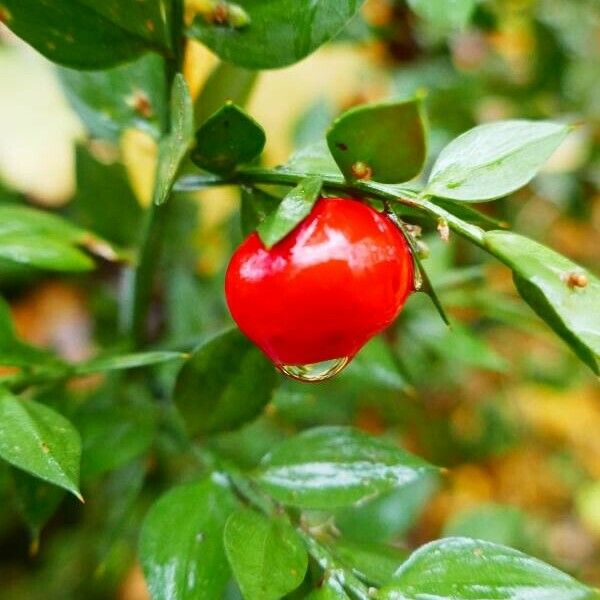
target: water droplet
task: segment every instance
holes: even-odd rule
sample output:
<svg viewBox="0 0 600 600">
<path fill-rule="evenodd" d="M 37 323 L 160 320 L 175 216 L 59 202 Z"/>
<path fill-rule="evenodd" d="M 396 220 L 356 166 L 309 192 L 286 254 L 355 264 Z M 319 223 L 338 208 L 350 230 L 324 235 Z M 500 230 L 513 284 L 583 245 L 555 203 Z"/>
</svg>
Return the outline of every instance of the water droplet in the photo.
<svg viewBox="0 0 600 600">
<path fill-rule="evenodd" d="M 290 378 L 303 382 L 314 383 L 324 381 L 333 377 L 342 371 L 350 362 L 350 357 L 342 357 L 344 358 L 334 359 L 313 364 L 299 365 L 281 365 L 278 367 L 280 371 Z"/>
</svg>

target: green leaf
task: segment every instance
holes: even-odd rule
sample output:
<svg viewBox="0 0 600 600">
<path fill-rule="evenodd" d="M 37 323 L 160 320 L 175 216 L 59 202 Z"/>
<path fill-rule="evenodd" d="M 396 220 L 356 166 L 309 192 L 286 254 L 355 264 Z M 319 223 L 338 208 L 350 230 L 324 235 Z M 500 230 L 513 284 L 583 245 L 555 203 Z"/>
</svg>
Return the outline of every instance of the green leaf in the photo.
<svg viewBox="0 0 600 600">
<path fill-rule="evenodd" d="M 297 588 L 303 581 L 308 565 L 308 555 L 301 538 L 284 517 L 274 517 L 269 519 L 251 510 L 238 510 L 231 515 L 226 524 L 224 534 L 224 540 L 227 557 L 245 600 L 277 600 Z"/>
<path fill-rule="evenodd" d="M 426 598 L 441 600 L 529 600 L 536 598 L 568 600 L 591 600 L 598 597 L 597 593 L 564 573 L 538 560 L 513 549 L 488 542 L 466 538 L 447 538 L 430 543 L 420 548 L 399 568 L 390 584 L 381 590 L 378 597 L 382 600 L 420 600 Z"/>
<path fill-rule="evenodd" d="M 330 546 L 335 557 L 343 564 L 352 570 L 356 576 L 374 586 L 380 587 L 387 584 L 406 557 L 408 552 L 389 546 L 359 542 L 354 542 L 340 539 Z"/>
<path fill-rule="evenodd" d="M 462 511 L 452 517 L 446 524 L 443 531 L 444 537 L 470 537 L 508 546 L 522 546 L 526 529 L 525 517 L 523 512 L 517 507 L 505 505 L 486 504 Z"/>
<path fill-rule="evenodd" d="M 82 462 L 81 471 L 83 480 L 120 468 L 148 451 L 155 439 L 158 425 L 158 409 L 146 390 L 138 385 L 128 385 L 122 380 L 115 378 L 109 380 L 90 401 L 83 403 L 79 410 L 73 415 L 73 419 L 81 434 L 82 444 Z"/>
<path fill-rule="evenodd" d="M 427 503 L 438 487 L 438 477 L 432 475 L 418 478 L 413 482 L 380 495 L 373 499 L 365 501 L 357 506 L 347 507 L 336 513 L 335 518 L 337 526 L 345 538 L 359 543 L 384 542 L 403 535 L 416 524 Z"/>
<path fill-rule="evenodd" d="M 0 457 L 14 466 L 48 482 L 63 488 L 81 498 L 78 488 L 81 444 L 79 435 L 70 422 L 59 414 L 46 406 L 33 401 L 19 399 L 6 390 L 0 387 Z"/>
<path fill-rule="evenodd" d="M 302 148 L 293 154 L 290 159 L 282 169 L 313 175 L 323 175 L 339 177 L 341 180 L 341 172 L 338 167 L 330 152 L 326 141 L 322 140 L 308 145 Z"/>
<path fill-rule="evenodd" d="M 106 371 L 125 370 L 163 363 L 169 361 L 185 359 L 186 355 L 181 353 L 168 351 L 152 351 L 150 352 L 142 352 L 133 354 L 99 357 L 76 365 L 73 370 L 74 374 L 81 375 Z"/>
<path fill-rule="evenodd" d="M 130 128 L 136 128 L 147 132 L 158 140 L 165 128 L 168 108 L 166 104 L 166 84 L 164 59 L 156 54 L 148 54 L 133 62 L 106 70 L 94 71 L 81 71 L 64 68 L 58 70 L 61 82 L 71 105 L 83 121 L 92 137 L 118 142 L 123 130 Z"/>
<path fill-rule="evenodd" d="M 62 489 L 44 482 L 16 469 L 12 471 L 16 500 L 16 505 L 18 510 L 28 527 L 32 538 L 33 548 L 37 545 L 41 531 L 47 522 L 57 510 L 65 494 Z"/>
<path fill-rule="evenodd" d="M 204 85 L 195 103 L 195 123 L 203 123 L 226 103 L 231 102 L 240 107 L 246 105 L 259 75 L 256 71 L 248 70 L 227 62 L 220 62 L 213 70 Z"/>
<path fill-rule="evenodd" d="M 143 569 L 153 600 L 213 600 L 222 596 L 230 576 L 223 543 L 223 528 L 228 517 L 236 505 L 235 498 L 224 483 L 222 475 L 214 473 L 212 477 L 197 483 L 174 488 L 157 501 L 147 515 L 141 531 L 139 551 Z"/>
<path fill-rule="evenodd" d="M 78 244 L 85 238 L 86 232 L 58 216 L 42 210 L 20 205 L 2 205 L 0 209 L 0 240 L 3 236 L 20 234 L 31 235 L 51 235 L 67 243 Z"/>
<path fill-rule="evenodd" d="M 434 467 L 383 439 L 374 437 L 348 427 L 319 427 L 301 433 L 285 441 L 264 457 L 258 473 L 258 479 L 262 487 L 275 498 L 285 504 L 306 508 L 327 509 L 351 505 L 372 496 L 407 485 L 434 471 Z"/>
<path fill-rule="evenodd" d="M 277 379 L 274 367 L 254 345 L 238 330 L 233 329 L 212 339 L 198 348 L 184 365 L 178 375 L 174 395 L 174 400 L 186 423 L 191 434 L 232 430 L 257 417 L 271 398 Z"/>
<path fill-rule="evenodd" d="M 114 242 L 127 245 L 135 243 L 138 234 L 131 234 L 141 230 L 143 211 L 130 186 L 125 169 L 118 161 L 107 164 L 98 160 L 92 155 L 87 147 L 77 146 L 76 153 L 77 192 L 75 196 L 68 206 L 72 219 L 82 226 L 97 233 Z"/>
<path fill-rule="evenodd" d="M 205 121 L 196 133 L 197 144 L 192 153 L 192 159 L 198 166 L 211 172 L 227 174 L 235 169 L 239 165 L 250 162 L 261 154 L 266 141 L 265 132 L 257 122 L 232 102 L 228 102 Z"/>
<path fill-rule="evenodd" d="M 48 236 L 24 233 L 0 235 L 0 258 L 13 263 L 37 268 L 43 270 L 65 272 L 79 272 L 88 271 L 94 269 L 94 263 L 86 254 L 62 241 Z"/>
<path fill-rule="evenodd" d="M 409 6 L 417 15 L 428 23 L 434 31 L 441 33 L 448 33 L 458 29 L 464 29 L 468 24 L 476 5 L 476 0 L 408 0 Z"/>
<path fill-rule="evenodd" d="M 264 69 L 282 67 L 299 61 L 336 35 L 360 8 L 363 0 L 320 0 L 317 4 L 312 0 L 242 0 L 235 5 L 247 16 L 248 23 L 236 28 L 229 25 L 220 25 L 212 22 L 210 13 L 197 15 L 188 32 L 190 36 L 204 43 L 224 60 L 251 69 Z"/>
<path fill-rule="evenodd" d="M 174 79 L 171 98 L 171 132 L 159 143 L 159 154 L 153 201 L 157 205 L 164 203 L 169 196 L 179 170 L 192 142 L 194 125 L 193 106 L 187 84 L 182 74 L 178 73 Z"/>
<path fill-rule="evenodd" d="M 320 194 L 323 183 L 321 177 L 310 177 L 303 180 L 285 196 L 279 205 L 264 220 L 259 226 L 257 230 L 262 241 L 267 248 L 271 248 L 297 227 L 310 213 Z"/>
<path fill-rule="evenodd" d="M 94 234 L 71 223 L 59 216 L 46 211 L 25 206 L 7 205 L 9 206 L 0 206 L 0 246 L 5 238 L 9 241 L 21 238 L 40 238 L 40 243 L 45 239 L 52 238 L 48 241 L 51 248 L 53 244 L 72 245 L 80 245 L 85 247 L 91 252 L 110 260 L 115 260 L 118 256 L 117 251 L 107 242 Z M 36 261 L 41 261 L 41 265 L 46 265 L 35 242 L 32 259 Z M 17 257 L 13 260 L 27 264 Z M 22 260 L 27 261 L 27 252 Z M 65 254 L 65 257 L 78 255 Z"/>
<path fill-rule="evenodd" d="M 0 5 L 6 25 L 27 42 L 52 61 L 78 69 L 90 69 L 106 67 L 129 60 L 146 51 L 153 49 L 168 53 L 168 27 L 164 2 L 157 0 L 150 0 L 143 2 L 124 2 L 120 0 L 106 0 L 99 2 L 92 0 L 67 0 L 59 2 L 44 0 L 1 0 Z"/>
<path fill-rule="evenodd" d="M 364 179 L 384 183 L 397 183 L 409 181 L 417 176 L 423 168 L 427 154 L 425 127 L 421 99 L 411 99 L 358 106 L 346 112 L 335 121 L 327 133 L 327 141 L 329 149 L 341 171 L 348 180 Z"/>
<path fill-rule="evenodd" d="M 515 283 L 520 294 L 531 307 L 573 350 L 596 374 L 600 374 L 600 310 L 600 280 L 591 273 L 554 251 L 534 241 L 514 233 L 505 231 L 490 231 L 485 234 L 485 245 L 490 251 L 512 269 Z M 578 287 L 569 283 L 569 277 L 580 275 L 585 277 L 585 287 Z"/>
<path fill-rule="evenodd" d="M 281 201 L 281 199 L 259 189 L 243 186 L 241 189 L 241 203 L 240 214 L 242 235 L 246 236 L 254 232 L 265 219 Z"/>
<path fill-rule="evenodd" d="M 533 178 L 571 130 L 570 126 L 551 122 L 519 120 L 510 120 L 481 125 L 466 132 L 454 140 L 442 151 L 433 167 L 426 190 L 428 194 L 450 199 L 475 202 L 495 199 L 507 195 L 524 186 Z"/>
</svg>

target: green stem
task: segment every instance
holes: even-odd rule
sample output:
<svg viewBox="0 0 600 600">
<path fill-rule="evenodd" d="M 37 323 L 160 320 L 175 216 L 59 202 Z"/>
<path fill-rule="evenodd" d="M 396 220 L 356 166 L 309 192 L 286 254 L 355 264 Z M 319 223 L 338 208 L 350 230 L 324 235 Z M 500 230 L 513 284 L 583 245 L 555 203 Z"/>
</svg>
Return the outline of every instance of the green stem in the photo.
<svg viewBox="0 0 600 600">
<path fill-rule="evenodd" d="M 342 176 L 332 175 L 319 175 L 323 180 L 325 188 L 332 191 L 342 192 L 351 195 L 375 198 L 386 201 L 396 202 L 422 213 L 437 220 L 444 219 L 451 229 L 480 247 L 484 246 L 483 238 L 484 232 L 481 228 L 467 223 L 423 196 L 407 188 L 363 181 L 348 182 Z M 267 184 L 294 186 L 307 177 L 309 173 L 280 169 L 269 169 L 253 167 L 245 167 L 240 169 L 230 177 L 225 178 L 214 175 L 208 175 L 190 176 L 179 182 L 175 189 L 180 191 L 202 189 L 200 188 L 230 184 L 250 185 Z"/>
<path fill-rule="evenodd" d="M 166 220 L 168 202 L 159 206 L 152 204 L 147 210 L 142 236 L 140 241 L 137 266 L 131 277 L 127 301 L 123 308 L 129 312 L 125 320 L 130 333 L 130 337 L 134 347 L 140 347 L 146 342 L 147 330 L 147 318 L 150 307 L 156 271 L 160 261 L 163 234 Z M 167 92 L 170 98 L 171 89 L 174 77 L 181 69 L 183 61 L 185 39 L 183 35 L 183 0 L 173 0 L 170 17 L 172 57 L 165 59 L 165 64 L 167 80 Z M 167 136 L 171 125 L 169 119 L 167 130 L 162 133 Z"/>
<path fill-rule="evenodd" d="M 355 600 L 371 600 L 371 596 L 369 592 L 369 588 L 350 571 L 336 563 L 335 559 L 327 549 L 323 546 L 308 533 L 301 528 L 296 529 L 304 541 L 309 553 L 324 571 L 350 594 Z"/>
<path fill-rule="evenodd" d="M 135 347 L 142 346 L 146 340 L 146 334 L 147 318 L 151 302 L 156 269 L 159 264 L 163 233 L 166 220 L 168 203 L 158 206 L 153 204 L 148 208 L 141 240 L 138 264 L 133 276 L 132 286 L 133 290 L 131 305 L 131 316 L 129 323 L 133 343 Z"/>
<path fill-rule="evenodd" d="M 74 375 L 73 369 L 68 364 L 54 369 L 24 370 L 13 375 L 8 375 L 0 378 L 0 384 L 16 394 L 20 393 L 33 386 L 51 384 L 56 384 L 67 380 Z"/>
</svg>

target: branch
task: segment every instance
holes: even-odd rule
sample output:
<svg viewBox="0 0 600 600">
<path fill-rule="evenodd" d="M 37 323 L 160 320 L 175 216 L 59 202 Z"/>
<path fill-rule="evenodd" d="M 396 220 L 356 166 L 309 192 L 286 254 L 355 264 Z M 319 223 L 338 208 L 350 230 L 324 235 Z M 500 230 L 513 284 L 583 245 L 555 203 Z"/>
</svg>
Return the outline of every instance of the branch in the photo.
<svg viewBox="0 0 600 600">
<path fill-rule="evenodd" d="M 324 183 L 324 188 L 345 193 L 354 196 L 375 198 L 381 200 L 399 203 L 420 212 L 437 221 L 441 219 L 445 220 L 451 229 L 480 247 L 484 247 L 483 237 L 484 231 L 477 226 L 467 223 L 425 197 L 408 188 L 363 181 L 347 182 L 341 175 L 329 174 L 315 174 L 320 176 Z M 175 186 L 174 191 L 192 191 L 209 187 L 235 184 L 240 185 L 274 184 L 279 185 L 296 186 L 300 181 L 313 174 L 283 169 L 270 169 L 250 167 L 243 167 L 229 177 L 222 177 L 211 174 L 183 177 Z"/>
</svg>

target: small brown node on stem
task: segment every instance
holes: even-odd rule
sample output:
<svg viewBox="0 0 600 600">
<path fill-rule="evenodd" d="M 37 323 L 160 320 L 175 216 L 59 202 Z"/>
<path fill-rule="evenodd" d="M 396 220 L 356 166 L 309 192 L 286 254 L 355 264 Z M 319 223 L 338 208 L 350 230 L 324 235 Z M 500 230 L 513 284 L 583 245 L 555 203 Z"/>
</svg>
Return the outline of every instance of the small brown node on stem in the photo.
<svg viewBox="0 0 600 600">
<path fill-rule="evenodd" d="M 361 161 L 357 161 L 352 165 L 351 170 L 354 177 L 359 180 L 363 180 L 367 181 L 371 179 L 372 175 L 372 171 L 371 167 L 367 164 Z"/>
<path fill-rule="evenodd" d="M 151 19 L 147 19 L 145 23 L 146 29 L 150 32 L 154 32 L 156 27 L 155 23 Z"/>
<path fill-rule="evenodd" d="M 4 8 L 6 7 L 0 5 L 0 23 L 4 23 L 6 24 L 10 21 L 11 17 L 11 15 L 7 8 Z"/>
<path fill-rule="evenodd" d="M 152 105 L 146 93 L 140 90 L 135 90 L 126 100 L 127 104 L 137 112 L 141 116 L 144 118 L 150 118 L 154 115 Z"/>
<path fill-rule="evenodd" d="M 197 7 L 197 12 L 202 15 L 207 23 L 220 26 L 227 26 L 235 29 L 239 29 L 247 26 L 250 22 L 250 18 L 247 12 L 240 6 L 236 4 L 222 0 L 196 0 Z"/>
<path fill-rule="evenodd" d="M 409 224 L 408 223 L 404 225 L 406 230 L 413 238 L 417 238 L 421 237 L 422 233 L 422 229 L 419 225 Z"/>
<path fill-rule="evenodd" d="M 428 258 L 430 254 L 430 250 L 428 245 L 424 242 L 421 240 L 417 240 L 416 245 L 417 254 L 420 259 L 424 259 Z"/>
<path fill-rule="evenodd" d="M 230 13 L 229 8 L 227 4 L 220 1 L 214 8 L 210 16 L 211 20 L 214 24 L 223 25 L 229 24 L 229 17 Z"/>
<path fill-rule="evenodd" d="M 438 218 L 437 230 L 443 242 L 449 242 L 450 231 L 448 223 L 445 218 Z"/>
<path fill-rule="evenodd" d="M 572 271 L 564 274 L 562 278 L 569 288 L 573 289 L 578 288 L 584 288 L 588 286 L 589 281 L 587 276 L 583 272 Z"/>
</svg>

